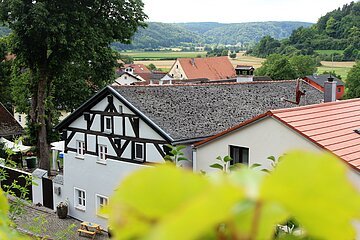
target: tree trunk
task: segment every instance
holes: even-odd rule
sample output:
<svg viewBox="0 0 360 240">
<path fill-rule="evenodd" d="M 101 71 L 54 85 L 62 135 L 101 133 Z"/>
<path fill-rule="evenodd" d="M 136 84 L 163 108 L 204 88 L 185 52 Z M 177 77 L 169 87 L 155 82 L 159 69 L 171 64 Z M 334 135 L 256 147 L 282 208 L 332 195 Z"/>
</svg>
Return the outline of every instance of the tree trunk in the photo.
<svg viewBox="0 0 360 240">
<path fill-rule="evenodd" d="M 37 130 L 37 142 L 38 152 L 39 164 L 39 168 L 50 171 L 50 149 L 48 141 L 48 137 L 46 115 L 46 108 L 45 103 L 47 96 L 48 91 L 47 90 L 47 77 L 45 68 L 41 68 L 40 73 L 37 92 L 37 108 L 36 113 L 37 117 L 36 121 L 38 125 Z"/>
</svg>

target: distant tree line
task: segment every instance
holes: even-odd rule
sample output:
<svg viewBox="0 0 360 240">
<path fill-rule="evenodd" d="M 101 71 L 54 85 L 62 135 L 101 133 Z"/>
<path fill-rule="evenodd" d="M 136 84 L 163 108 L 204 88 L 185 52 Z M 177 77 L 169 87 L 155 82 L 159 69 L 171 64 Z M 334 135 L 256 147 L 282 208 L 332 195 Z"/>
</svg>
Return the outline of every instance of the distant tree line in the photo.
<svg viewBox="0 0 360 240">
<path fill-rule="evenodd" d="M 257 45 L 247 53 L 260 57 L 266 57 L 273 53 L 283 54 L 288 56 L 301 55 L 308 55 L 317 56 L 322 60 L 347 61 L 360 59 L 360 2 L 352 2 L 342 7 L 328 13 L 319 19 L 317 23 L 308 28 L 301 27 L 293 31 L 289 38 L 281 40 L 274 39 L 273 37 L 267 36 L 263 37 Z M 327 53 L 319 53 L 314 50 L 343 50 L 339 52 L 331 51 Z"/>
<path fill-rule="evenodd" d="M 300 78 L 309 75 L 311 75 L 316 72 L 316 68 L 319 63 L 311 57 L 309 56 L 300 55 L 289 57 L 285 55 L 275 54 L 271 54 L 264 62 L 260 68 L 255 71 L 255 75 L 260 76 L 268 76 L 275 80 L 285 80 Z"/>
</svg>

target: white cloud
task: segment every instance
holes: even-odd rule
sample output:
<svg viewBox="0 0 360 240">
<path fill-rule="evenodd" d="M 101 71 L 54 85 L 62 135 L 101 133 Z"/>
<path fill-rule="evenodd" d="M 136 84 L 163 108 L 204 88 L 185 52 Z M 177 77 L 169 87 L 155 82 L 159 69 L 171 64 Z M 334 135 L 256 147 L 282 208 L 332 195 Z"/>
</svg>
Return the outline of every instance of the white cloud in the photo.
<svg viewBox="0 0 360 240">
<path fill-rule="evenodd" d="M 272 21 L 295 21 L 316 22 L 318 18 L 330 11 L 342 6 L 342 5 L 351 2 L 347 0 L 267 0 L 189 0 L 142 0 L 145 4 L 145 11 L 149 17 L 149 21 L 170 22 L 206 22 L 210 21 L 228 23 L 237 22 Z"/>
</svg>

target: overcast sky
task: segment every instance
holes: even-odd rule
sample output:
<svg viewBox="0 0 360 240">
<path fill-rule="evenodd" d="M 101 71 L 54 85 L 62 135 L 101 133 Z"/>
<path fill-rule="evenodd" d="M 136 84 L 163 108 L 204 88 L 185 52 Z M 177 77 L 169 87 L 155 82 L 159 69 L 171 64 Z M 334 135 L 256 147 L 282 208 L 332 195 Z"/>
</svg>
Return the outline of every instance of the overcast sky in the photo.
<svg viewBox="0 0 360 240">
<path fill-rule="evenodd" d="M 169 23 L 180 22 L 215 22 L 230 23 L 247 22 L 270 21 L 293 21 L 316 22 L 320 16 L 324 15 L 328 12 L 352 1 L 338 0 L 175 0 L 143 0 L 145 7 L 145 12 L 149 17 L 149 21 L 165 22 Z"/>
</svg>

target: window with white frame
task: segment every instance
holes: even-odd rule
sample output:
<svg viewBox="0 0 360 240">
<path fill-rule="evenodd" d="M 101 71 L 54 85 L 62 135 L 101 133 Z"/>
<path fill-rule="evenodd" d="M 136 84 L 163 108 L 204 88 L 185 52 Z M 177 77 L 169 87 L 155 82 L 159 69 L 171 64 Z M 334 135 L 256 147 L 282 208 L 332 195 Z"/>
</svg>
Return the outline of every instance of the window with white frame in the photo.
<svg viewBox="0 0 360 240">
<path fill-rule="evenodd" d="M 135 159 L 142 160 L 144 160 L 144 144 L 142 143 L 135 143 Z"/>
<path fill-rule="evenodd" d="M 96 214 L 103 217 L 108 217 L 101 212 L 102 208 L 106 206 L 107 204 L 108 206 L 108 197 L 97 194 L 96 195 Z"/>
<path fill-rule="evenodd" d="M 105 145 L 99 145 L 98 147 L 99 159 L 100 161 L 104 161 L 106 160 L 107 150 L 107 146 Z"/>
<path fill-rule="evenodd" d="M 86 195 L 85 190 L 83 190 L 78 188 L 74 188 L 74 204 L 75 208 L 82 210 L 85 210 L 86 208 Z"/>
<path fill-rule="evenodd" d="M 104 130 L 108 132 L 111 131 L 112 131 L 112 120 L 110 116 L 106 116 L 104 119 Z"/>
<path fill-rule="evenodd" d="M 85 148 L 85 142 L 83 141 L 76 141 L 77 149 L 77 155 L 80 156 L 84 156 Z"/>
</svg>

